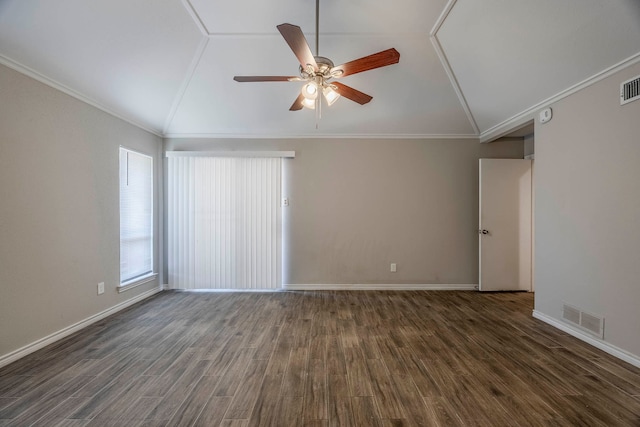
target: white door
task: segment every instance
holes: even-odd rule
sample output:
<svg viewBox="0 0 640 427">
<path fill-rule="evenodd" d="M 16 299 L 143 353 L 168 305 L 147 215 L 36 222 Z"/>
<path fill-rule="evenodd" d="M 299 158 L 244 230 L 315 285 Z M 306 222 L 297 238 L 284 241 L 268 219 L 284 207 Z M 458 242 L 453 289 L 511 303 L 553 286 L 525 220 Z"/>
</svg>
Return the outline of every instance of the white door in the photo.
<svg viewBox="0 0 640 427">
<path fill-rule="evenodd" d="M 532 291 L 532 187 L 531 160 L 511 159 L 480 159 L 479 220 L 479 291 Z"/>
</svg>

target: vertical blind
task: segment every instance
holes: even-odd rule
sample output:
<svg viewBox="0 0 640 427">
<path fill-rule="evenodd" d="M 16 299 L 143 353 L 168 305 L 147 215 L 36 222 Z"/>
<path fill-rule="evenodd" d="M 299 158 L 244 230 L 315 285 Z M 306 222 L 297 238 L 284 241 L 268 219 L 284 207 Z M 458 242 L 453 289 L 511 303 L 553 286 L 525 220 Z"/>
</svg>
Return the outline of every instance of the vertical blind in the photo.
<svg viewBox="0 0 640 427">
<path fill-rule="evenodd" d="M 124 283 L 149 274 L 153 273 L 153 158 L 124 148 L 120 148 L 120 179 L 120 282 Z"/>
<path fill-rule="evenodd" d="M 168 284 L 175 289 L 274 289 L 280 287 L 281 242 L 280 200 L 281 158 L 183 157 L 173 156 L 168 158 Z"/>
</svg>

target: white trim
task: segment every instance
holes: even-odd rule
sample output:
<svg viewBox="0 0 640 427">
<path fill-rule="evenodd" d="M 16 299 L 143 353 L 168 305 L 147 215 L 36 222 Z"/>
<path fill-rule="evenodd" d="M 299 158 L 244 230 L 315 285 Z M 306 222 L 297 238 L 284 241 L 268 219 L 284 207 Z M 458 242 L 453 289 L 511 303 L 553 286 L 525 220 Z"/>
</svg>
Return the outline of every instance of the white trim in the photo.
<svg viewBox="0 0 640 427">
<path fill-rule="evenodd" d="M 447 18 L 457 1 L 458 0 L 449 0 L 440 16 L 438 18 L 431 31 L 430 32 L 430 36 L 435 36 Z"/>
<path fill-rule="evenodd" d="M 442 67 L 449 78 L 452 87 L 457 96 L 470 124 L 477 136 L 480 134 L 480 129 L 467 102 L 467 98 L 465 98 L 452 67 L 444 51 L 440 42 L 436 36 L 431 36 L 431 42 L 442 65 Z"/>
<path fill-rule="evenodd" d="M 48 345 L 64 338 L 90 325 L 122 310 L 136 303 L 152 296 L 162 291 L 162 288 L 158 287 L 150 290 L 85 319 L 38 340 L 30 344 L 0 357 L 0 367 L 5 366 L 38 350 Z"/>
<path fill-rule="evenodd" d="M 609 354 L 635 366 L 640 368 L 640 357 L 610 344 L 606 342 L 569 325 L 554 318 L 538 311 L 534 310 L 532 314 L 534 318 L 538 319 L 579 339 Z"/>
<path fill-rule="evenodd" d="M 236 158 L 241 157 L 280 158 L 295 158 L 295 151 L 166 151 L 166 158 L 173 157 L 232 157 Z"/>
<path fill-rule="evenodd" d="M 156 222 L 158 215 L 158 209 L 163 209 L 158 207 L 156 197 L 158 184 L 156 181 L 156 162 L 153 155 L 131 149 L 121 145 L 119 146 L 120 154 L 123 150 L 126 152 L 136 154 L 140 156 L 147 157 L 151 163 L 151 246 L 151 272 L 141 277 L 136 277 L 132 279 L 122 282 L 118 286 L 118 293 L 121 293 L 155 279 L 158 274 L 153 272 L 156 270 L 156 258 L 155 253 L 158 246 L 158 240 Z M 120 224 L 122 223 L 122 206 L 120 198 L 118 207 Z M 122 239 L 119 242 L 119 259 L 118 264 L 121 265 L 122 249 Z M 119 191 L 122 195 L 122 181 L 119 184 Z M 129 171 L 129 164 L 127 160 L 127 178 Z M 122 177 L 120 169 L 119 171 L 119 177 Z M 120 271 L 120 278 L 123 272 Z"/>
<path fill-rule="evenodd" d="M 158 277 L 158 273 L 152 273 L 120 284 L 117 288 L 118 293 L 121 293 L 137 287 L 150 282 L 154 280 Z"/>
<path fill-rule="evenodd" d="M 203 35 L 207 36 L 209 35 L 209 31 L 206 27 L 205 23 L 192 5 L 190 0 L 182 0 L 183 5 L 186 9 Z"/>
<path fill-rule="evenodd" d="M 80 93 L 26 66 L 0 54 L 0 64 L 4 65 L 20 73 L 36 80 L 46 85 L 64 93 L 74 98 L 92 106 L 114 117 L 124 121 L 140 129 L 159 137 L 164 136 L 160 130 L 151 128 L 140 123 L 135 120 L 115 111 Z"/>
<path fill-rule="evenodd" d="M 479 128 L 470 108 L 447 57 L 437 36 L 437 33 L 449 15 L 457 0 L 449 0 L 443 11 L 439 17 L 430 33 L 430 39 L 440 61 L 444 69 L 470 123 L 476 135 L 480 134 Z"/>
<path fill-rule="evenodd" d="M 480 134 L 480 142 L 487 142 L 498 138 L 503 135 L 508 133 L 513 129 L 527 121 L 536 119 L 535 114 L 540 110 L 548 107 L 552 104 L 559 101 L 596 83 L 628 67 L 640 62 L 640 51 L 638 53 L 566 89 L 536 104 L 531 107 L 488 129 Z"/>
<path fill-rule="evenodd" d="M 282 284 L 283 290 L 455 290 L 459 291 L 464 290 L 477 290 L 477 284 Z"/>
<path fill-rule="evenodd" d="M 242 134 L 220 133 L 169 133 L 164 135 L 164 139 L 176 139 L 180 138 L 201 139 L 209 138 L 214 139 L 226 138 L 227 139 L 325 139 L 433 139 L 437 140 L 448 139 L 470 139 L 479 140 L 479 134 L 316 134 L 302 134 L 298 135 L 284 134 Z"/>
<path fill-rule="evenodd" d="M 166 288 L 169 290 L 178 292 L 199 293 L 265 293 L 282 292 L 283 290 L 282 288 L 268 289 L 210 289 L 176 289 Z"/>
<path fill-rule="evenodd" d="M 428 32 L 424 31 L 418 31 L 404 32 L 400 31 L 386 32 L 361 32 L 357 33 L 351 32 L 340 31 L 338 32 L 322 32 L 322 37 L 334 37 L 338 38 L 347 36 L 353 38 L 357 38 L 366 39 L 375 37 L 384 39 L 393 38 L 405 38 L 410 37 L 422 39 L 426 36 L 428 36 Z M 235 39 L 240 38 L 249 38 L 254 39 L 257 37 L 271 37 L 277 39 L 282 39 L 281 33 L 274 31 L 268 32 L 212 32 L 208 35 L 210 39 L 218 39 L 231 38 Z M 310 39 L 314 37 L 315 35 L 313 31 L 307 31 L 303 30 L 304 35 Z"/>
<path fill-rule="evenodd" d="M 197 48 L 194 56 L 178 91 L 167 116 L 163 128 L 163 135 L 167 133 L 173 120 L 186 93 L 193 77 L 207 47 L 209 39 L 205 37 L 200 42 Z"/>
<path fill-rule="evenodd" d="M 473 129 L 476 133 L 476 137 L 481 133 L 460 86 L 453 70 L 439 41 L 435 35 L 430 37 L 431 41 L 443 67 L 467 117 Z"/>
</svg>

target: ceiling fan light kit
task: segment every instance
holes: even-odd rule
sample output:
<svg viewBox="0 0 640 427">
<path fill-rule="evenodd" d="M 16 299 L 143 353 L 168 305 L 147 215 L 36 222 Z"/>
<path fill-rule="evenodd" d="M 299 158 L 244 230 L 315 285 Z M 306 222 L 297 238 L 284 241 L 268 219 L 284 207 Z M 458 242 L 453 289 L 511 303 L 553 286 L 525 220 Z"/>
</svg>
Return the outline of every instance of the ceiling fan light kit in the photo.
<svg viewBox="0 0 640 427">
<path fill-rule="evenodd" d="M 329 85 L 325 87 L 324 86 L 323 93 L 324 97 L 327 102 L 329 106 L 333 105 L 338 98 L 340 98 L 340 94 L 333 88 Z"/>
<path fill-rule="evenodd" d="M 314 109 L 317 115 L 323 98 L 330 107 L 342 96 L 362 105 L 371 101 L 372 97 L 351 87 L 338 82 L 330 82 L 330 80 L 398 63 L 400 55 L 398 51 L 393 48 L 370 55 L 336 66 L 330 59 L 318 55 L 319 17 L 319 0 L 316 0 L 316 55 L 312 54 L 310 47 L 300 27 L 286 23 L 278 25 L 277 28 L 297 58 L 300 64 L 299 71 L 300 76 L 235 76 L 234 80 L 240 82 L 298 81 L 305 82 L 298 97 L 290 107 L 290 111 L 297 111 L 303 108 Z M 318 96 L 321 91 L 322 96 Z"/>
<path fill-rule="evenodd" d="M 328 106 L 331 106 L 340 96 L 336 89 L 327 81 L 332 78 L 330 71 L 333 67 L 333 63 L 326 58 L 320 57 L 315 57 L 318 68 L 318 72 L 307 72 L 301 67 L 301 79 L 308 81 L 302 88 L 301 92 L 304 97 L 303 106 L 310 109 L 316 109 L 316 102 L 320 102 L 319 95 L 320 90 Z"/>
</svg>

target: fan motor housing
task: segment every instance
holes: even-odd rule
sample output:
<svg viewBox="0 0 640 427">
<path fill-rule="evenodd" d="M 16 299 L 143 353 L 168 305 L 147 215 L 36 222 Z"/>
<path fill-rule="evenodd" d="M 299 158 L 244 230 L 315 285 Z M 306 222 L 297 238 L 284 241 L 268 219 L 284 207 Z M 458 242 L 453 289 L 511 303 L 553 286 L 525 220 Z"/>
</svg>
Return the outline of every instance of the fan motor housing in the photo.
<svg viewBox="0 0 640 427">
<path fill-rule="evenodd" d="M 334 63 L 329 59 L 325 57 L 319 56 L 314 56 L 314 58 L 318 67 L 318 71 L 313 72 L 315 73 L 310 73 L 301 66 L 299 67 L 301 76 L 304 78 L 312 77 L 314 75 L 322 75 L 329 78 L 329 71 L 334 67 Z"/>
</svg>

